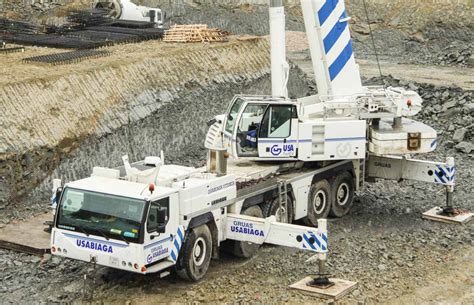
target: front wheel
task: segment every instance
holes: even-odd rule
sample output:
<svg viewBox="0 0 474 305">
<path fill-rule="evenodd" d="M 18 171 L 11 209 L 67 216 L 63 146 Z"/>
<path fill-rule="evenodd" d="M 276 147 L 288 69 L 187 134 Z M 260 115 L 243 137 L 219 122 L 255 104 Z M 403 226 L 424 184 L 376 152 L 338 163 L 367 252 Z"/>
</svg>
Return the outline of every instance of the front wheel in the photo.
<svg viewBox="0 0 474 305">
<path fill-rule="evenodd" d="M 278 197 L 267 203 L 262 207 L 264 217 L 275 216 L 277 222 L 284 223 L 292 223 L 293 219 L 293 202 L 290 195 L 286 195 L 286 205 L 280 206 L 280 202 Z"/>
<path fill-rule="evenodd" d="M 255 255 L 259 248 L 260 248 L 260 244 L 257 244 L 249 242 L 239 241 L 235 241 L 234 245 L 233 254 L 238 257 L 245 258 L 249 258 Z M 240 214 L 259 218 L 263 218 L 263 213 L 261 208 L 258 205 L 247 208 Z"/>
<path fill-rule="evenodd" d="M 208 226 L 205 224 L 190 230 L 186 237 L 185 243 L 177 263 L 177 274 L 182 278 L 189 281 L 198 281 L 203 278 L 205 274 L 206 274 L 210 264 L 212 248 L 212 237 Z"/>
</svg>

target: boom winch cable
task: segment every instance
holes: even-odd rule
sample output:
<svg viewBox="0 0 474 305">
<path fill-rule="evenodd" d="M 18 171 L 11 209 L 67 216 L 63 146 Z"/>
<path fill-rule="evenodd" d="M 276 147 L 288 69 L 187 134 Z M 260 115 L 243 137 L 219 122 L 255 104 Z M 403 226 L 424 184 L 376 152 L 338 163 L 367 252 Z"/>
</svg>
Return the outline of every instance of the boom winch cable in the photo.
<svg viewBox="0 0 474 305">
<path fill-rule="evenodd" d="M 383 82 L 382 77 L 383 79 L 383 75 L 382 72 L 378 55 L 375 43 L 375 41 L 372 29 L 371 27 L 369 15 L 367 7 L 366 0 L 363 0 L 363 3 L 367 21 L 371 38 L 373 48 L 376 59 L 377 64 L 381 80 L 381 82 Z"/>
</svg>

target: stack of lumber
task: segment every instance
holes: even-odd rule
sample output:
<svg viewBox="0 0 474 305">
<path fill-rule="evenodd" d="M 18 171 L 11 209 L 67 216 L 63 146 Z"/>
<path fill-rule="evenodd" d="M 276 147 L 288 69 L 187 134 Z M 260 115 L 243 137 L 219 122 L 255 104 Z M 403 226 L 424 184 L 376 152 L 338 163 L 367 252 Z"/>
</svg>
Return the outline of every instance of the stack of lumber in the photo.
<svg viewBox="0 0 474 305">
<path fill-rule="evenodd" d="M 221 30 L 220 29 L 210 28 L 206 25 L 200 24 L 195 24 L 193 25 L 173 25 L 170 29 L 166 31 L 164 36 L 163 41 L 168 42 L 223 42 L 228 40 L 229 33 Z"/>
</svg>

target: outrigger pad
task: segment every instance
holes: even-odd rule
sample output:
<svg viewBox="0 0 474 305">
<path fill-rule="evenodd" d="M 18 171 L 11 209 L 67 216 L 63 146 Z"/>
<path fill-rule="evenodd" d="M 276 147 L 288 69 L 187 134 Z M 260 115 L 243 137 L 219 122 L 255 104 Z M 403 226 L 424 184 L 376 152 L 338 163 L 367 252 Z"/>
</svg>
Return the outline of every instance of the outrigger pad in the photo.
<svg viewBox="0 0 474 305">
<path fill-rule="evenodd" d="M 474 214 L 467 211 L 460 210 L 458 209 L 454 209 L 454 216 L 450 216 L 443 214 L 443 208 L 439 207 L 435 207 L 426 212 L 422 214 L 422 218 L 425 219 L 441 222 L 453 224 L 465 224 L 469 222 L 473 218 Z"/>
<path fill-rule="evenodd" d="M 313 286 L 307 285 L 313 281 L 313 277 L 309 276 L 296 283 L 290 285 L 290 288 L 300 290 L 322 298 L 337 300 L 343 297 L 357 288 L 357 282 L 354 282 L 340 279 L 332 278 L 329 279 L 329 281 L 335 284 L 326 288 L 317 288 Z"/>
</svg>

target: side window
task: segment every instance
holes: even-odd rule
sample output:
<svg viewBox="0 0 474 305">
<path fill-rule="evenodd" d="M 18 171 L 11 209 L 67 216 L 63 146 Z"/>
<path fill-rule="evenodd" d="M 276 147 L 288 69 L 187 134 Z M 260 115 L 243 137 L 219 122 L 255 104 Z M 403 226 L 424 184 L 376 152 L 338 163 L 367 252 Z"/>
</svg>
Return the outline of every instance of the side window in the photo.
<svg viewBox="0 0 474 305">
<path fill-rule="evenodd" d="M 230 110 L 227 118 L 226 121 L 225 131 L 231 133 L 232 135 L 237 118 L 237 116 L 241 107 L 243 103 L 243 100 L 241 99 L 237 99 L 232 106 Z"/>
<path fill-rule="evenodd" d="M 241 132 L 246 132 L 254 130 L 260 125 L 263 115 L 267 106 L 266 104 L 248 104 L 244 110 L 241 117 L 239 124 L 238 131 Z"/>
<path fill-rule="evenodd" d="M 169 219 L 169 201 L 170 203 L 169 197 L 152 202 L 151 202 L 149 213 L 147 219 L 147 232 L 150 233 L 158 230 L 165 227 Z"/>
<path fill-rule="evenodd" d="M 290 136 L 291 130 L 291 119 L 297 117 L 296 111 L 296 107 L 292 105 L 273 105 L 268 108 L 264 116 L 259 136 L 261 138 L 286 138 Z"/>
</svg>

